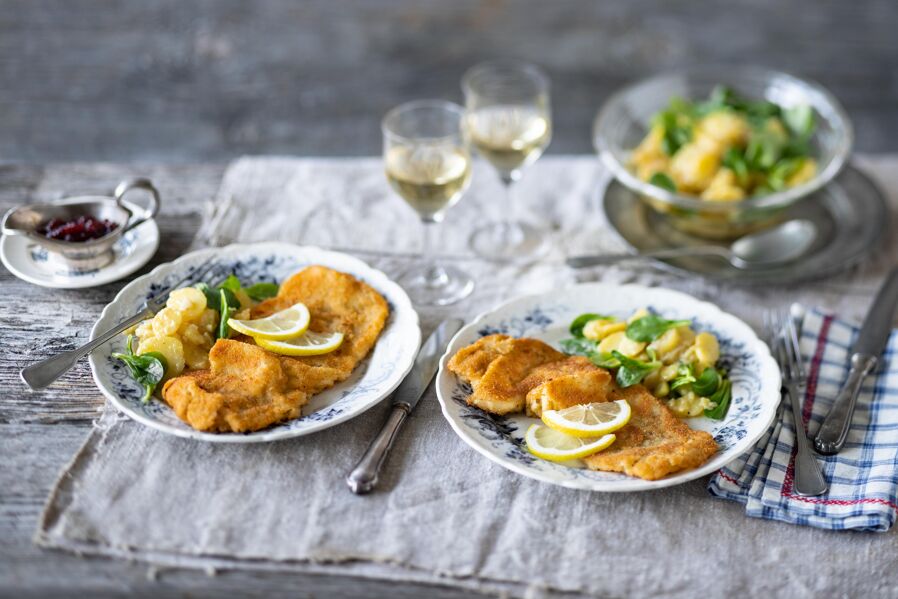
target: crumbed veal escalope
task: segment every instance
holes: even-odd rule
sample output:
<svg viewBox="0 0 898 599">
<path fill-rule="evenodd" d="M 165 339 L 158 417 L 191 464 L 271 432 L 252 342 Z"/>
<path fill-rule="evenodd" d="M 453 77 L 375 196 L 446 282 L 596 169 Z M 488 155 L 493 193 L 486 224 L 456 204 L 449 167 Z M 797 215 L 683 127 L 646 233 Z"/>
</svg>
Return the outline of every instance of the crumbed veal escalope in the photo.
<svg viewBox="0 0 898 599">
<path fill-rule="evenodd" d="M 584 459 L 589 469 L 619 472 L 651 480 L 658 479 L 678 471 L 697 467 L 707 461 L 719 449 L 710 434 L 692 429 L 642 386 L 636 385 L 623 389 L 616 385 L 608 371 L 597 367 L 584 357 L 566 355 L 536 339 L 517 339 L 504 335 L 489 335 L 458 351 L 448 363 L 449 370 L 471 384 L 473 391 L 467 402 L 493 414 L 506 414 L 525 411 L 528 415 L 539 417 L 544 410 L 565 408 L 573 405 L 625 399 L 633 409 L 630 422 L 616 432 L 616 441 L 607 449 Z"/>
<path fill-rule="evenodd" d="M 252 310 L 253 319 L 266 316 L 300 302 L 306 303 L 311 315 L 309 330 L 315 332 L 343 332 L 345 339 L 339 350 L 319 356 L 293 357 L 272 354 L 255 345 L 251 338 L 243 336 L 229 340 L 219 339 L 210 352 L 210 369 L 192 372 L 168 381 L 163 388 L 162 396 L 180 418 L 198 430 L 221 432 L 247 432 L 261 429 L 281 421 L 299 417 L 303 406 L 316 394 L 347 378 L 356 366 L 372 349 L 385 324 L 389 310 L 386 300 L 373 288 L 350 275 L 320 266 L 309 266 L 283 282 L 277 296 L 263 302 Z"/>
</svg>

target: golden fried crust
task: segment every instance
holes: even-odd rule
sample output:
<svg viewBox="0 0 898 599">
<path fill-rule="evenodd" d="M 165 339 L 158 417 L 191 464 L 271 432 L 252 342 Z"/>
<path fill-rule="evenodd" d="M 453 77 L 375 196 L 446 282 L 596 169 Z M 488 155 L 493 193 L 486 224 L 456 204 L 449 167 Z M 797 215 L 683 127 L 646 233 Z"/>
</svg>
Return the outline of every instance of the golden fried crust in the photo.
<svg viewBox="0 0 898 599">
<path fill-rule="evenodd" d="M 577 404 L 604 401 L 611 388 L 611 378 L 607 371 L 597 368 L 584 357 L 569 357 L 540 341 L 532 339 L 517 339 L 504 335 L 490 335 L 458 351 L 449 361 L 448 369 L 472 385 L 473 391 L 467 402 L 494 414 L 504 414 L 526 410 L 529 415 L 539 416 L 543 409 L 559 409 Z"/>
<path fill-rule="evenodd" d="M 543 411 L 563 409 L 577 404 L 605 402 L 614 387 L 612 378 L 608 371 L 598 368 L 584 356 L 572 356 L 564 359 L 547 363 L 534 368 L 522 382 L 522 386 L 529 389 L 526 396 L 526 412 L 528 416 L 540 417 Z"/>
<path fill-rule="evenodd" d="M 218 340 L 210 352 L 210 369 L 186 374 L 168 381 L 163 387 L 162 396 L 180 418 L 198 430 L 222 432 L 244 432 L 262 429 L 275 423 L 300 416 L 302 407 L 316 394 L 347 378 L 356 366 L 371 350 L 385 325 L 389 310 L 387 303 L 377 291 L 350 275 L 320 266 L 310 266 L 289 278 L 282 284 L 278 295 L 256 306 L 252 313 L 253 318 L 260 318 L 300 302 L 306 303 L 311 315 L 309 330 L 316 332 L 344 332 L 344 342 L 338 350 L 321 356 L 293 357 L 277 355 L 258 348 L 249 337 L 241 336 L 231 340 Z"/>
<path fill-rule="evenodd" d="M 676 472 L 697 467 L 704 463 L 717 452 L 718 447 L 712 436 L 706 432 L 694 430 L 677 417 L 660 401 L 640 385 L 615 390 L 612 394 L 612 400 L 625 399 L 632 409 L 631 421 L 616 433 L 617 439 L 610 448 L 583 459 L 591 470 L 620 472 L 649 480 L 655 480 Z"/>
</svg>

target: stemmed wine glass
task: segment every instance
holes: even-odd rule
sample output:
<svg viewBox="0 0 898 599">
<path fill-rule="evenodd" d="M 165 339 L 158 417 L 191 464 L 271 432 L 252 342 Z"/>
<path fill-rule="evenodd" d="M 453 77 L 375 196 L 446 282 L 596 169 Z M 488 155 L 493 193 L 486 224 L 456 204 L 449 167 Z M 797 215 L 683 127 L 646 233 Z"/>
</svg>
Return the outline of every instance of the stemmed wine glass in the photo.
<svg viewBox="0 0 898 599">
<path fill-rule="evenodd" d="M 550 143 L 551 135 L 551 122 L 548 78 L 540 69 L 530 64 L 507 61 L 481 63 L 473 67 L 463 76 L 462 84 L 466 105 L 466 125 L 473 147 L 497 170 L 506 190 L 505 220 L 488 224 L 477 229 L 471 235 L 470 244 L 475 253 L 489 259 L 520 261 L 537 257 L 547 249 L 543 231 L 514 217 L 516 206 L 512 197 L 512 184 L 520 178 L 522 168 L 536 161 Z"/>
<path fill-rule="evenodd" d="M 474 281 L 468 274 L 454 266 L 437 263 L 432 255 L 431 233 L 435 225 L 442 221 L 447 210 L 461 199 L 469 184 L 471 172 L 470 150 L 462 126 L 464 111 L 462 107 L 450 102 L 437 100 L 420 100 L 403 104 L 389 111 L 382 122 L 384 160 L 387 179 L 393 188 L 418 214 L 422 221 L 422 253 L 424 263 L 405 272 L 399 281 L 408 292 L 415 303 L 421 305 L 445 305 L 453 303 L 469 295 L 474 288 Z"/>
</svg>

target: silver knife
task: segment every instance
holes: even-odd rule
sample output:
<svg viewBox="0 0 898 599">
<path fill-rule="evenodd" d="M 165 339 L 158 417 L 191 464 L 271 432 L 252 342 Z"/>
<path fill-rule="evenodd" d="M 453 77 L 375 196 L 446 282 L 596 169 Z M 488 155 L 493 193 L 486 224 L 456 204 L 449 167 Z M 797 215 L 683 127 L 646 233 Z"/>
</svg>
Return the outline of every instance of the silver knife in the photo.
<svg viewBox="0 0 898 599">
<path fill-rule="evenodd" d="M 383 427 L 359 462 L 346 479 L 349 488 L 356 494 L 366 494 L 373 490 L 377 483 L 380 470 L 393 443 L 401 427 L 429 385 L 437 370 L 438 363 L 450 340 L 464 324 L 461 319 L 447 319 L 441 323 L 420 349 L 410 374 L 402 381 L 392 397 L 392 409 Z"/>
<path fill-rule="evenodd" d="M 898 266 L 892 270 L 879 290 L 865 319 L 853 348 L 848 377 L 829 412 L 820 427 L 814 440 L 815 447 L 820 454 L 830 455 L 838 453 L 844 446 L 860 389 L 865 378 L 876 366 L 880 356 L 885 348 L 892 329 L 892 322 L 898 300 Z"/>
</svg>

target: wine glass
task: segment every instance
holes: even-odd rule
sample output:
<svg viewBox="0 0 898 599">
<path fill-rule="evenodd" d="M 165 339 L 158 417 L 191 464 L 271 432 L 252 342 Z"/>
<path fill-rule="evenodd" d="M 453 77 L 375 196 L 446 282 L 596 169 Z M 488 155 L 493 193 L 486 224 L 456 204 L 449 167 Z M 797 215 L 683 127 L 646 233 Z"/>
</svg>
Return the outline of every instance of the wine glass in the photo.
<svg viewBox="0 0 898 599">
<path fill-rule="evenodd" d="M 551 135 L 551 122 L 548 78 L 539 68 L 528 64 L 508 61 L 478 63 L 464 74 L 462 84 L 466 105 L 466 127 L 474 147 L 497 171 L 505 188 L 507 219 L 482 226 L 472 233 L 469 243 L 475 252 L 483 258 L 516 261 L 524 261 L 538 257 L 547 249 L 543 231 L 514 217 L 516 207 L 512 197 L 512 184 L 520 178 L 522 169 L 536 161 L 550 143 Z"/>
<path fill-rule="evenodd" d="M 431 233 L 435 225 L 443 220 L 447 210 L 459 201 L 470 183 L 471 159 L 467 140 L 462 127 L 464 109 L 457 104 L 438 100 L 420 100 L 403 104 L 389 111 L 382 122 L 384 160 L 387 179 L 393 188 L 418 214 L 422 221 L 422 248 L 423 264 L 411 268 L 401 276 L 399 282 L 409 293 L 415 303 L 421 305 L 448 305 L 468 296 L 474 288 L 474 281 L 468 274 L 454 266 L 437 263 L 432 255 Z"/>
</svg>

